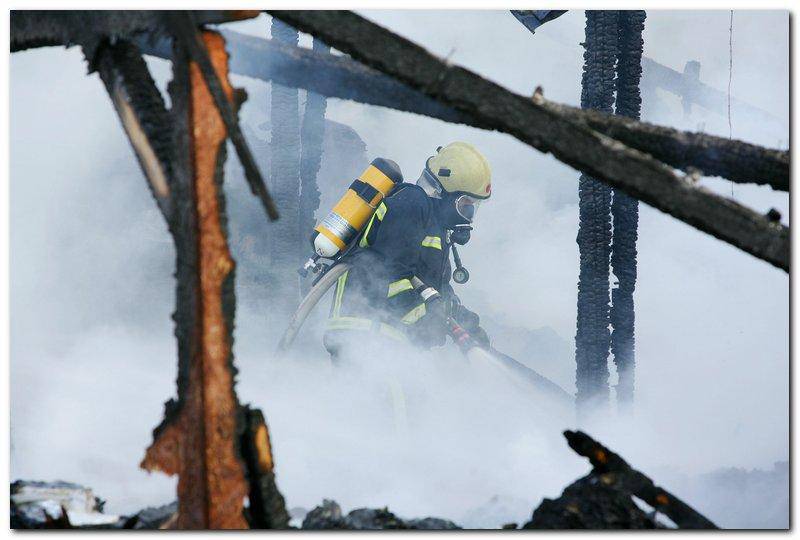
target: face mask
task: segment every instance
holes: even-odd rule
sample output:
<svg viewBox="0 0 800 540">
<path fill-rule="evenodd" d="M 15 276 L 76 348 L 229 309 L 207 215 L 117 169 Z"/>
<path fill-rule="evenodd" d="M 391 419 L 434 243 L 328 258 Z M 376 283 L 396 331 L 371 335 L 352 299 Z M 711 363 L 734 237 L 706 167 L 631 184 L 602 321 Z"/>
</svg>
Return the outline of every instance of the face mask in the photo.
<svg viewBox="0 0 800 540">
<path fill-rule="evenodd" d="M 440 215 L 442 219 L 442 223 L 448 228 L 453 229 L 457 226 L 464 225 L 470 225 L 473 220 L 480 201 L 468 195 L 460 194 L 447 194 L 441 199 L 440 208 Z"/>
<path fill-rule="evenodd" d="M 472 228 L 470 225 L 457 225 L 451 232 L 450 236 L 450 240 L 454 243 L 460 245 L 465 245 L 469 240 L 471 236 L 471 232 Z"/>
<path fill-rule="evenodd" d="M 479 205 L 481 201 L 468 195 L 461 195 L 456 198 L 455 202 L 456 212 L 470 223 L 473 221 Z"/>
</svg>

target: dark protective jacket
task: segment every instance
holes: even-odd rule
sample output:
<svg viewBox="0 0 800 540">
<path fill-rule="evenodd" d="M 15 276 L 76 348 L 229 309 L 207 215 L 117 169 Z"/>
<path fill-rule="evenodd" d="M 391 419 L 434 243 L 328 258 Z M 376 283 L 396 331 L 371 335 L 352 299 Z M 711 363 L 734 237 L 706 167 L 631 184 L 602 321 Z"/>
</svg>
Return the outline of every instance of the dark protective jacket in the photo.
<svg viewBox="0 0 800 540">
<path fill-rule="evenodd" d="M 358 247 L 344 257 L 344 261 L 351 264 L 351 269 L 340 277 L 336 285 L 326 330 L 325 343 L 329 350 L 336 347 L 344 332 L 356 330 L 377 332 L 391 338 L 410 341 L 424 347 L 444 344 L 446 331 L 442 323 L 426 316 L 426 307 L 418 292 L 414 290 L 410 280 L 414 275 L 440 292 L 445 299 L 453 297 L 453 290 L 449 283 L 451 271 L 445 226 L 440 221 L 438 208 L 439 200 L 429 197 L 418 185 L 402 183 L 379 206 L 358 240 Z"/>
</svg>

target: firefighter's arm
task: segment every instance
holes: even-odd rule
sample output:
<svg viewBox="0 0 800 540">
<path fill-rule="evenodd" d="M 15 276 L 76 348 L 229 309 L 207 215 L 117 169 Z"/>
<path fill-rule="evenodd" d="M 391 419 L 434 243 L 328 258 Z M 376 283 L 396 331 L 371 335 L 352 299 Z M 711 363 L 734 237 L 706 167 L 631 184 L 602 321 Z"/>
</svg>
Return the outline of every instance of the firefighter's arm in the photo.
<svg viewBox="0 0 800 540">
<path fill-rule="evenodd" d="M 390 309 L 402 317 L 420 302 L 418 295 L 414 291 L 410 281 L 416 271 L 415 264 L 418 259 L 421 240 L 424 236 L 425 211 L 427 204 L 425 193 L 408 187 L 384 201 L 387 208 L 375 238 L 370 247 L 371 251 L 379 256 L 383 266 L 381 272 L 387 284 L 386 297 L 389 302 Z"/>
</svg>

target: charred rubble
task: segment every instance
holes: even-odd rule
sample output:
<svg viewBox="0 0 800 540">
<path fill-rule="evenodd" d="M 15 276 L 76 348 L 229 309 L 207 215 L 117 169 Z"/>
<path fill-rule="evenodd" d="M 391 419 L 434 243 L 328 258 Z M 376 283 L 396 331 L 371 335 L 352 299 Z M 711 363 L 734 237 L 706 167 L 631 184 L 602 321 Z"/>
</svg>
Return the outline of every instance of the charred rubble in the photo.
<svg viewBox="0 0 800 540">
<path fill-rule="evenodd" d="M 578 454 L 589 459 L 593 467 L 592 471 L 566 488 L 558 499 L 545 499 L 534 512 L 530 521 L 524 525 L 524 529 L 639 529 L 670 528 L 656 520 L 658 514 L 666 516 L 680 529 L 717 529 L 715 524 L 671 493 L 658 486 L 648 477 L 632 467 L 621 457 L 581 431 L 565 431 L 564 435 L 570 447 Z M 637 504 L 637 500 L 651 507 L 652 511 L 646 512 Z"/>
<path fill-rule="evenodd" d="M 92 490 L 80 485 L 66 482 L 40 482 L 16 481 L 11 486 L 11 527 L 15 529 L 128 529 L 141 530 L 174 529 L 178 518 L 178 501 L 166 505 L 146 508 L 134 514 L 118 516 L 104 513 L 102 500 L 94 496 Z M 322 504 L 305 514 L 300 528 L 315 530 L 388 530 L 392 529 L 445 530 L 460 529 L 456 524 L 448 520 L 433 517 L 403 520 L 385 508 L 358 508 L 344 515 L 337 502 L 325 499 Z M 291 529 L 286 510 L 281 497 L 272 508 L 275 518 L 272 522 L 256 522 L 250 519 L 251 528 Z"/>
<path fill-rule="evenodd" d="M 590 473 L 567 486 L 558 498 L 543 500 L 521 529 L 654 529 L 658 528 L 717 529 L 715 524 L 676 496 L 655 484 L 649 477 L 632 467 L 621 457 L 581 431 L 564 431 L 567 442 L 576 453 L 589 459 L 593 467 Z M 178 518 L 178 503 L 153 508 L 147 508 L 131 516 L 107 516 L 102 513 L 102 502 L 84 487 L 62 482 L 50 483 L 17 481 L 12 486 L 12 528 L 84 528 L 159 529 L 174 528 Z M 450 520 L 434 517 L 402 519 L 387 508 L 358 508 L 344 514 L 339 504 L 332 500 L 324 499 L 321 505 L 306 513 L 301 509 L 292 509 L 291 514 L 298 522 L 302 517 L 301 530 L 453 530 L 463 528 Z M 280 529 L 297 528 L 289 523 L 290 516 L 283 497 L 278 491 L 272 474 L 259 489 L 251 487 L 250 506 L 243 513 L 250 527 Z M 250 422 L 259 425 L 264 420 L 257 411 Z M 518 525 L 497 523 L 497 528 L 516 529 Z"/>
<path fill-rule="evenodd" d="M 322 504 L 309 512 L 304 518 L 302 524 L 302 529 L 315 530 L 340 529 L 355 530 L 381 530 L 404 529 L 433 530 L 453 530 L 462 528 L 451 521 L 439 518 L 429 517 L 418 519 L 403 520 L 391 512 L 386 507 L 377 509 L 365 508 L 354 509 L 345 516 L 340 507 L 335 501 L 325 499 Z"/>
</svg>

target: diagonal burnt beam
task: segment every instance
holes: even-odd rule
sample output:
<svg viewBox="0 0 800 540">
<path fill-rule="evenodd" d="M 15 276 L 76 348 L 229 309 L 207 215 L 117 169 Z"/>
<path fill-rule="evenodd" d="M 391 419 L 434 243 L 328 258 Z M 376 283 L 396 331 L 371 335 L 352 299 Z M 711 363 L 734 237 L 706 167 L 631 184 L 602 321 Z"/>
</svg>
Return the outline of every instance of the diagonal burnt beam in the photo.
<svg viewBox="0 0 800 540">
<path fill-rule="evenodd" d="M 656 485 L 650 478 L 632 467 L 620 456 L 602 445 L 583 432 L 566 430 L 563 433 L 570 447 L 578 454 L 589 459 L 593 467 L 593 472 L 601 476 L 600 481 L 615 486 L 638 497 L 658 511 L 666 515 L 681 529 L 717 529 L 716 525 L 673 494 Z"/>
<path fill-rule="evenodd" d="M 222 31 L 232 53 L 231 72 L 263 80 L 273 80 L 282 85 L 307 89 L 324 96 L 355 101 L 488 129 L 476 119 L 453 109 L 379 72 L 345 57 L 315 52 L 229 31 Z M 707 175 L 723 176 L 735 182 L 767 184 L 786 191 L 789 182 L 788 153 L 721 138 L 633 122 L 619 122 L 600 113 L 585 119 L 593 129 L 617 139 L 676 168 L 694 167 Z M 147 11 L 14 11 L 11 15 L 11 52 L 32 47 L 84 43 L 90 55 L 102 36 L 135 40 L 144 53 L 168 59 L 170 55 L 170 37 L 163 25 L 161 12 Z M 196 23 L 221 23 L 253 16 L 253 12 L 235 11 L 194 11 Z M 688 150 L 694 142 L 700 142 L 702 150 Z M 579 108 L 565 111 L 581 115 Z"/>
<path fill-rule="evenodd" d="M 122 40 L 112 44 L 106 43 L 100 46 L 94 59 L 89 58 L 90 65 L 99 73 L 147 180 L 151 191 L 162 214 L 169 223 L 171 217 L 170 186 L 173 156 L 170 118 L 163 99 L 151 76 L 138 48 L 130 42 Z"/>
<path fill-rule="evenodd" d="M 257 196 L 264 207 L 269 219 L 273 221 L 278 219 L 278 212 L 274 202 L 269 193 L 253 156 L 240 129 L 237 117 L 223 92 L 221 83 L 209 59 L 197 29 L 197 24 L 191 11 L 168 11 L 166 17 L 170 28 L 187 49 L 193 62 L 199 67 L 214 103 L 219 111 L 227 129 L 228 136 L 233 144 L 244 170 L 247 181 L 253 194 Z"/>
<path fill-rule="evenodd" d="M 225 206 L 222 180 L 225 151 L 226 129 L 198 65 L 190 60 L 187 51 L 178 43 L 173 58 L 174 77 L 171 82 L 173 142 L 175 151 L 173 214 L 170 226 L 176 248 L 177 307 L 174 316 L 178 341 L 178 399 L 168 402 L 164 421 L 154 432 L 154 440 L 142 463 L 142 468 L 178 475 L 178 529 L 197 529 L 248 528 L 244 515 L 244 498 L 249 492 L 245 465 L 240 455 L 238 434 L 242 431 L 240 406 L 234 390 L 235 370 L 232 357 L 233 323 L 235 304 L 233 276 L 235 264 L 227 247 Z M 226 98 L 231 101 L 234 91 L 227 79 L 227 57 L 221 35 L 204 31 L 203 40 L 213 66 L 221 80 Z"/>
<path fill-rule="evenodd" d="M 220 30 L 226 40 L 231 57 L 231 69 L 233 73 L 294 88 L 302 88 L 323 96 L 354 101 L 365 104 L 386 107 L 401 111 L 419 114 L 452 122 L 472 124 L 471 119 L 403 84 L 346 56 L 338 56 L 325 52 L 286 45 L 277 40 L 259 38 L 228 30 Z M 169 59 L 170 44 L 167 38 L 148 40 L 142 38 L 139 43 L 145 54 Z"/>
<path fill-rule="evenodd" d="M 789 229 L 737 203 L 714 194 L 676 175 L 674 171 L 655 159 L 574 121 L 565 118 L 523 96 L 518 95 L 461 67 L 448 64 L 417 45 L 351 12 L 345 11 L 269 11 L 272 15 L 350 55 L 355 59 L 387 74 L 460 112 L 470 115 L 486 127 L 509 134 L 543 152 L 552 153 L 557 159 L 622 191 L 694 227 L 787 271 L 789 267 Z"/>
<path fill-rule="evenodd" d="M 460 123 L 484 129 L 492 129 L 476 117 L 448 106 L 378 71 L 346 57 L 284 45 L 279 42 L 223 30 L 231 57 L 231 69 L 233 73 L 292 87 L 302 88 L 324 96 L 341 99 L 423 115 L 453 123 Z M 789 153 L 715 136 L 682 131 L 631 120 L 620 119 L 614 116 L 546 102 L 556 114 L 567 116 L 573 120 L 582 120 L 594 130 L 619 140 L 676 168 L 695 168 L 710 176 L 722 176 L 738 183 L 770 184 L 774 189 L 789 190 Z M 169 39 L 146 40 L 142 38 L 139 43 L 144 53 L 162 58 L 169 58 Z"/>
<path fill-rule="evenodd" d="M 169 35 L 163 20 L 163 12 L 155 10 L 12 10 L 10 18 L 10 52 L 15 52 L 32 48 L 47 46 L 70 46 L 79 44 L 88 50 L 90 57 L 94 56 L 94 48 L 105 40 L 132 39 L 138 36 L 146 35 L 146 39 L 156 39 L 160 36 Z M 192 12 L 198 24 L 216 24 L 256 17 L 259 11 L 231 10 L 201 10 Z"/>
<path fill-rule="evenodd" d="M 614 116 L 591 110 L 583 110 L 545 100 L 537 97 L 540 105 L 563 117 L 586 126 L 623 143 L 627 146 L 647 153 L 672 167 L 685 170 L 696 169 L 706 176 L 719 176 L 738 183 L 751 183 L 769 186 L 776 190 L 789 192 L 790 183 L 790 152 L 771 149 L 737 140 L 698 133 L 683 131 L 639 121 L 621 116 Z"/>
</svg>

